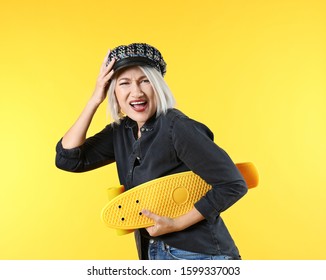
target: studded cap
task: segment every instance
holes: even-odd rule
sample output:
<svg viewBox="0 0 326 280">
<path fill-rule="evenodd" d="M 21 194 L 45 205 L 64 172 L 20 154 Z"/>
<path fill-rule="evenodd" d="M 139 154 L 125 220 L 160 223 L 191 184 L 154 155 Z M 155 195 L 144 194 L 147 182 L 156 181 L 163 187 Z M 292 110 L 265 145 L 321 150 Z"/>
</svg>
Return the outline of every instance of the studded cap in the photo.
<svg viewBox="0 0 326 280">
<path fill-rule="evenodd" d="M 166 64 L 160 52 L 154 47 L 144 43 L 133 43 L 129 45 L 122 45 L 115 48 L 110 52 L 106 65 L 107 65 L 111 62 L 113 58 L 116 60 L 113 67 L 114 71 L 121 69 L 125 67 L 139 65 L 152 66 L 157 70 L 164 76 L 166 72 Z"/>
</svg>

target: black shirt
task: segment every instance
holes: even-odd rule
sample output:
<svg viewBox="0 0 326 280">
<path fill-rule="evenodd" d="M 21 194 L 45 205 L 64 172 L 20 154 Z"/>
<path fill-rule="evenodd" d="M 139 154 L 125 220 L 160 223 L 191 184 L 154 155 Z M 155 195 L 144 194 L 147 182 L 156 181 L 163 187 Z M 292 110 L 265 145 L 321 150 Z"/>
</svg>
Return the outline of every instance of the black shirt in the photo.
<svg viewBox="0 0 326 280">
<path fill-rule="evenodd" d="M 197 174 L 214 187 L 194 205 L 206 219 L 182 231 L 156 237 L 171 246 L 184 250 L 208 254 L 226 254 L 238 259 L 239 253 L 220 215 L 225 210 L 233 204 L 247 192 L 247 186 L 242 176 L 226 152 L 214 143 L 213 134 L 205 125 L 189 118 L 176 109 L 170 109 L 167 113 L 152 117 L 141 128 L 141 136 L 138 140 L 136 136 L 138 130 L 137 123 L 127 117 L 121 120 L 121 124 L 111 124 L 105 127 L 102 131 L 87 139 L 82 146 L 71 149 L 64 149 L 60 140 L 57 146 L 56 164 L 58 168 L 73 172 L 82 172 L 94 169 L 116 161 L 120 182 L 127 190 L 145 182 L 164 176 L 190 170 Z M 147 230 L 143 229 L 139 231 L 141 238 L 138 238 L 137 246 L 140 254 L 141 248 L 140 240 L 150 239 Z"/>
</svg>

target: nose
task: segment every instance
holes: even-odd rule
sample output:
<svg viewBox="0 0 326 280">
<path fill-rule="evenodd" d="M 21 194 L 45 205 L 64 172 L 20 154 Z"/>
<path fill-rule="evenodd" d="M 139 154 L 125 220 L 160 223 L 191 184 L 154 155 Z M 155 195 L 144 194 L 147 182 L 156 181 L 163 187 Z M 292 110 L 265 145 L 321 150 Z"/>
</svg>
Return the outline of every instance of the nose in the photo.
<svg viewBox="0 0 326 280">
<path fill-rule="evenodd" d="M 143 96 L 144 94 L 140 85 L 135 81 L 134 81 L 131 86 L 131 92 L 132 96 L 136 97 Z"/>
</svg>

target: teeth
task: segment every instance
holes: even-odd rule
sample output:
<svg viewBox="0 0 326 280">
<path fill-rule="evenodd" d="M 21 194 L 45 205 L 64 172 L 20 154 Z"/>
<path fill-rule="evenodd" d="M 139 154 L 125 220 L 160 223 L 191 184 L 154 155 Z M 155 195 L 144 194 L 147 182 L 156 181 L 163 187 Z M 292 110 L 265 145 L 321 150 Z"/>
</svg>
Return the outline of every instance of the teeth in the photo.
<svg viewBox="0 0 326 280">
<path fill-rule="evenodd" d="M 143 101 L 139 101 L 137 102 L 131 102 L 131 105 L 135 105 L 144 104 L 147 102 Z"/>
</svg>

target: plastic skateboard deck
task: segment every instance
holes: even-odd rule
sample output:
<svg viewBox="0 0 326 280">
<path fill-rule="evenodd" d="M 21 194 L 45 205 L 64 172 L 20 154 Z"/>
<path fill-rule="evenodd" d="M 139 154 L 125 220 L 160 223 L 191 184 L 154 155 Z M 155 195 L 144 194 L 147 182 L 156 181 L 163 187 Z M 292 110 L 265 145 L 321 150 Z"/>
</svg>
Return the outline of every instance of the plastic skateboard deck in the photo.
<svg viewBox="0 0 326 280">
<path fill-rule="evenodd" d="M 146 209 L 158 215 L 173 218 L 180 216 L 191 210 L 195 203 L 213 187 L 208 184 L 195 173 L 189 171 L 166 176 L 152 180 L 131 189 L 125 192 L 123 186 L 108 189 L 108 193 L 110 201 L 102 210 L 102 219 L 107 226 L 117 229 L 119 235 L 125 234 L 133 231 L 134 229 L 143 228 L 153 225 L 153 220 L 142 215 L 141 210 Z M 235 164 L 243 176 L 247 184 L 248 188 L 255 188 L 258 184 L 258 172 L 254 165 L 249 162 Z"/>
</svg>

